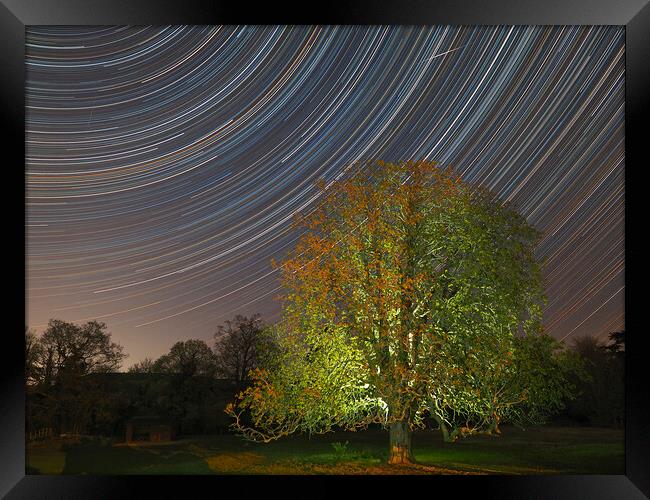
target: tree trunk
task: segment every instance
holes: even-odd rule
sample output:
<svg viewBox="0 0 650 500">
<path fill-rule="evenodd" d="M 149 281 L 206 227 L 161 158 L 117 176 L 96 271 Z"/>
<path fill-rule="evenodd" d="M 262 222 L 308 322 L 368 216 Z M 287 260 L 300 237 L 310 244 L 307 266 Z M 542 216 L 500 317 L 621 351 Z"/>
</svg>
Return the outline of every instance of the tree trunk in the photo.
<svg viewBox="0 0 650 500">
<path fill-rule="evenodd" d="M 391 424 L 389 429 L 390 437 L 390 444 L 388 460 L 388 464 L 398 465 L 414 463 L 414 459 L 411 452 L 411 431 L 407 421 L 399 421 Z"/>
<path fill-rule="evenodd" d="M 501 434 L 501 433 L 499 426 L 500 422 L 500 418 L 496 413 L 494 416 L 494 432 L 499 435 Z"/>
<path fill-rule="evenodd" d="M 432 412 L 433 417 L 439 425 L 443 437 L 443 441 L 448 443 L 452 443 L 456 441 L 460 432 L 458 428 L 453 428 L 451 433 L 445 423 L 439 416 Z"/>
<path fill-rule="evenodd" d="M 501 434 L 500 427 L 499 429 L 500 417 L 496 414 L 494 414 L 492 423 L 490 427 L 487 431 L 487 434 L 492 435 L 494 434 L 499 435 Z"/>
<path fill-rule="evenodd" d="M 445 423 L 441 421 L 440 423 L 440 427 L 443 437 L 443 441 L 448 443 L 452 443 L 456 441 L 456 433 L 453 432 L 457 429 L 452 429 L 453 437 L 450 433 Z"/>
</svg>

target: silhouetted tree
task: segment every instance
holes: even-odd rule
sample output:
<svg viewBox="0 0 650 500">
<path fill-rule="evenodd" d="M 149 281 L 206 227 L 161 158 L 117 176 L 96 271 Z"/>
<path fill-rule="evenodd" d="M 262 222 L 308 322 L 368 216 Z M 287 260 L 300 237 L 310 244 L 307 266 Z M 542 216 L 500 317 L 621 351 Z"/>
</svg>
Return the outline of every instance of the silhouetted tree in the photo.
<svg viewBox="0 0 650 500">
<path fill-rule="evenodd" d="M 49 382 L 54 377 L 60 377 L 63 371 L 79 375 L 115 371 L 120 367 L 125 356 L 122 346 L 111 341 L 111 335 L 107 330 L 107 326 L 103 322 L 92 321 L 79 325 L 59 320 L 50 320 L 48 327 L 43 334 L 40 340 L 43 352 L 41 365 L 45 365 L 45 369 Z"/>
<path fill-rule="evenodd" d="M 204 340 L 192 339 L 190 340 L 176 342 L 171 348 L 168 354 L 163 355 L 153 363 L 151 371 L 156 372 L 177 374 L 187 378 L 197 375 L 202 375 L 211 377 L 215 375 L 216 370 L 215 357 L 209 346 Z"/>
<path fill-rule="evenodd" d="M 612 332 L 608 334 L 609 343 L 605 347 L 608 351 L 614 354 L 623 354 L 625 350 L 625 330 L 622 331 Z"/>
<path fill-rule="evenodd" d="M 155 361 L 148 357 L 143 359 L 143 360 L 132 365 L 128 370 L 129 373 L 154 373 Z"/>
<path fill-rule="evenodd" d="M 122 346 L 113 342 L 105 324 L 97 321 L 91 321 L 81 325 L 54 319 L 48 323 L 48 327 L 39 339 L 30 333 L 26 339 L 26 357 L 30 360 L 29 367 L 32 388 L 28 397 L 35 399 L 35 404 L 30 405 L 41 423 L 47 422 L 57 432 L 73 430 L 79 432 L 86 426 L 98 399 L 104 396 L 99 391 L 89 374 L 116 371 L 125 357 Z"/>
<path fill-rule="evenodd" d="M 167 353 L 154 362 L 150 372 L 157 373 L 165 373 L 171 375 L 162 406 L 166 407 L 165 413 L 177 419 L 180 424 L 182 433 L 199 433 L 204 431 L 201 427 L 202 415 L 206 414 L 206 405 L 212 393 L 216 374 L 216 364 L 214 354 L 206 342 L 198 339 L 176 342 Z"/>
<path fill-rule="evenodd" d="M 214 349 L 216 357 L 219 376 L 235 380 L 239 383 L 249 379 L 249 372 L 261 366 L 265 353 L 271 348 L 270 339 L 259 314 L 255 314 L 249 318 L 238 314 L 233 321 L 226 321 L 225 325 L 219 325 L 215 334 L 215 345 Z"/>
<path fill-rule="evenodd" d="M 25 327 L 25 376 L 26 384 L 32 386 L 37 384 L 41 381 L 43 369 L 42 369 L 43 349 L 39 338 L 34 331 Z"/>
<path fill-rule="evenodd" d="M 610 342 L 606 344 L 591 336 L 585 336 L 574 340 L 573 348 L 583 360 L 588 377 L 576 382 L 578 396 L 574 401 L 568 404 L 568 415 L 576 420 L 599 426 L 612 426 L 619 427 L 623 426 L 624 404 L 624 358 L 625 336 L 623 331 L 610 333 L 608 337 Z"/>
</svg>

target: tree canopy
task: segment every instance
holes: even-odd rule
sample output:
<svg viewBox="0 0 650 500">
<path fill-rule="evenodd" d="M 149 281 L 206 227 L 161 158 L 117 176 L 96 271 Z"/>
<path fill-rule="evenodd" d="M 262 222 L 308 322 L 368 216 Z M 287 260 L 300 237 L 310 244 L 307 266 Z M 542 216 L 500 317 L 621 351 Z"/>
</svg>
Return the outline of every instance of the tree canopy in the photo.
<svg viewBox="0 0 650 500">
<path fill-rule="evenodd" d="M 43 383 L 50 384 L 57 378 L 68 374 L 77 376 L 91 373 L 110 372 L 118 369 L 126 356 L 121 345 L 113 342 L 105 324 L 97 321 L 92 321 L 79 325 L 57 319 L 53 319 L 48 323 L 48 327 L 38 341 L 38 359 L 33 360 L 36 368 L 41 374 Z M 32 346 L 31 354 L 35 353 L 34 336 L 28 344 Z"/>
<path fill-rule="evenodd" d="M 32 394 L 38 396 L 37 401 L 30 405 L 28 413 L 34 412 L 39 415 L 39 419 L 55 428 L 58 433 L 64 430 L 78 431 L 82 422 L 95 413 L 97 402 L 101 396 L 97 391 L 97 386 L 90 374 L 105 373 L 117 370 L 126 356 L 121 345 L 113 342 L 105 324 L 97 321 L 91 321 L 80 325 L 56 319 L 51 319 L 47 328 L 40 337 L 26 329 L 26 382 Z"/>
<path fill-rule="evenodd" d="M 154 372 L 177 374 L 187 378 L 197 375 L 214 376 L 216 369 L 214 354 L 206 342 L 199 339 L 192 339 L 184 341 L 179 341 L 175 343 L 167 354 L 163 355 L 150 366 L 148 362 L 144 362 L 142 369 Z"/>
<path fill-rule="evenodd" d="M 611 332 L 608 336 L 609 344 L 590 336 L 584 336 L 573 340 L 573 350 L 583 361 L 582 370 L 584 374 L 571 377 L 576 386 L 577 397 L 568 404 L 567 413 L 575 420 L 597 426 L 611 426 L 622 427 L 624 422 L 625 399 L 624 394 L 625 354 L 625 331 Z"/>
<path fill-rule="evenodd" d="M 214 336 L 215 340 L 214 352 L 215 352 L 218 373 L 222 376 L 240 383 L 249 379 L 250 371 L 261 366 L 272 347 L 271 339 L 267 333 L 266 328 L 259 314 L 255 314 L 250 317 L 239 315 L 235 316 L 234 321 L 226 321 L 224 325 L 219 325 Z"/>
<path fill-rule="evenodd" d="M 334 426 L 355 429 L 377 421 L 390 429 L 390 463 L 410 462 L 410 431 L 429 415 L 456 433 L 495 429 L 500 418 L 531 401 L 531 392 L 517 382 L 518 376 L 528 373 L 530 381 L 545 382 L 532 376 L 533 353 L 545 353 L 549 362 L 557 349 L 551 338 L 536 341 L 549 346 L 541 352 L 524 339 L 541 335 L 541 314 L 544 296 L 540 265 L 534 256 L 539 234 L 515 209 L 485 189 L 469 185 L 449 169 L 440 169 L 432 162 L 412 161 L 395 163 L 373 162 L 357 166 L 350 178 L 321 185 L 324 203 L 296 223 L 305 230 L 289 257 L 279 265 L 285 287 L 283 323 L 276 328 L 278 347 L 274 369 L 256 371 L 252 384 L 226 411 L 235 418 L 234 427 L 250 439 L 268 441 L 297 431 L 326 432 Z M 545 385 L 552 395 L 554 384 Z"/>
</svg>

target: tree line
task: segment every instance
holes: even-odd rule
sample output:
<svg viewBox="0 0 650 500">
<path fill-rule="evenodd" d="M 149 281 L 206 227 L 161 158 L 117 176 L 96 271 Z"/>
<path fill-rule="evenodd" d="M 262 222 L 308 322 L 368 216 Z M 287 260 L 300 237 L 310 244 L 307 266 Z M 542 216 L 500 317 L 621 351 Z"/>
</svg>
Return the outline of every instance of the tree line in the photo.
<svg viewBox="0 0 650 500">
<path fill-rule="evenodd" d="M 572 378 L 576 388 L 576 396 L 566 403 L 565 409 L 555 419 L 559 422 L 568 422 L 576 424 L 608 427 L 623 428 L 625 412 L 625 330 L 608 333 L 607 341 L 601 341 L 591 336 L 586 336 L 576 339 L 572 344 L 572 348 L 577 354 L 581 360 L 582 376 L 573 375 Z"/>
<path fill-rule="evenodd" d="M 146 358 L 130 367 L 128 371 L 132 373 L 181 373 L 187 376 L 200 375 L 234 380 L 239 383 L 246 381 L 251 370 L 258 367 L 269 354 L 272 348 L 270 336 L 266 334 L 266 327 L 259 314 L 255 314 L 249 318 L 238 314 L 232 321 L 228 320 L 224 325 L 219 325 L 214 336 L 214 343 L 212 347 L 203 340 L 194 339 L 176 342 L 167 353 L 155 360 Z"/>
<path fill-rule="evenodd" d="M 144 413 L 178 417 L 189 434 L 214 431 L 197 423 L 200 406 L 219 422 L 218 430 L 225 431 L 231 422 L 219 418 L 236 393 L 242 390 L 256 370 L 269 369 L 278 348 L 258 314 L 251 317 L 240 316 L 218 328 L 212 348 L 203 340 L 176 341 L 168 353 L 155 360 L 145 359 L 127 369 L 129 374 L 158 374 L 169 377 L 141 382 L 128 402 L 112 401 L 116 396 L 110 385 L 93 378 L 91 374 L 114 373 L 126 356 L 122 347 L 113 342 L 105 324 L 93 321 L 80 325 L 53 319 L 41 337 L 25 328 L 25 369 L 27 393 L 27 432 L 88 433 L 119 437 L 125 418 Z M 565 425 L 589 425 L 621 428 L 624 422 L 624 361 L 625 331 L 609 333 L 608 342 L 601 342 L 589 335 L 572 342 L 571 351 L 578 361 L 567 372 L 575 390 L 550 416 L 554 422 Z M 215 399 L 211 389 L 219 376 L 234 382 Z M 460 436 L 432 417 L 429 427 L 438 427 L 448 442 Z"/>
<path fill-rule="evenodd" d="M 258 314 L 249 317 L 239 315 L 217 327 L 211 347 L 205 340 L 193 339 L 175 342 L 167 353 L 154 360 L 147 358 L 129 367 L 127 377 L 116 378 L 116 374 L 127 356 L 122 346 L 113 341 L 105 323 L 93 321 L 80 325 L 56 319 L 51 320 L 40 336 L 25 328 L 25 368 L 27 392 L 27 431 L 51 428 L 55 434 L 68 433 L 98 433 L 107 435 L 120 434 L 127 419 L 138 414 L 173 416 L 187 433 L 199 433 L 207 430 L 201 421 L 224 421 L 225 398 L 230 398 L 246 384 L 250 371 L 261 366 L 272 351 L 266 326 Z M 231 380 L 232 385 L 215 386 L 215 379 Z"/>
</svg>

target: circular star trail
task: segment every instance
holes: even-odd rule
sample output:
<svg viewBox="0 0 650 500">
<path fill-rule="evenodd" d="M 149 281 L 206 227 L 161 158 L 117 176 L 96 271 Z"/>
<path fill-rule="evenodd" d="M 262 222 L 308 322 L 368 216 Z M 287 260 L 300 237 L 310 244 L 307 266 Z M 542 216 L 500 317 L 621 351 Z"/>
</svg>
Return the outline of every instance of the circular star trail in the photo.
<svg viewBox="0 0 650 500">
<path fill-rule="evenodd" d="M 78 322 L 95 319 L 106 322 L 115 339 L 131 354 L 130 363 L 166 352 L 173 341 L 190 338 L 210 339 L 217 325 L 237 314 L 261 313 L 268 323 L 280 319 L 278 276 L 269 263 L 284 256 L 300 236 L 289 227 L 295 213 L 311 210 L 319 201 L 314 181 L 341 178 L 355 160 L 429 159 L 453 167 L 467 180 L 490 188 L 514 204 L 544 235 L 537 253 L 544 260 L 548 303 L 544 315 L 547 332 L 562 340 L 624 328 L 624 32 L 622 27 L 386 27 L 374 26 L 288 27 L 284 26 L 30 27 L 26 32 L 27 325 L 41 331 L 52 317 Z"/>
</svg>

